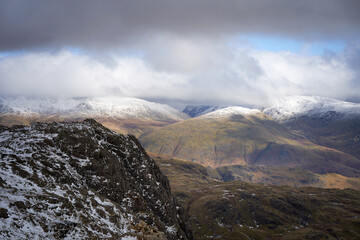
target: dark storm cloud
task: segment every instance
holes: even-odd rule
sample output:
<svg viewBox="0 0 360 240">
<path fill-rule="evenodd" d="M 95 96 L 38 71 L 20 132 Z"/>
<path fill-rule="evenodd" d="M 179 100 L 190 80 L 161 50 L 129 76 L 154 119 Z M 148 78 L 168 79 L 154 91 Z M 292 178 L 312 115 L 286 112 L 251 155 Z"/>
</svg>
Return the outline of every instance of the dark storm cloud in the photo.
<svg viewBox="0 0 360 240">
<path fill-rule="evenodd" d="M 183 36 L 205 36 L 212 37 L 222 35 L 245 33 L 267 33 L 307 39 L 322 38 L 352 38 L 360 35 L 360 0 L 308 0 L 302 1 L 280 0 L 198 0 L 194 1 L 190 0 L 118 0 L 99 1 L 91 0 L 67 0 L 59 1 L 37 0 L 0 0 L 0 51 L 42 47 L 75 46 L 102 48 L 131 44 L 135 41 L 144 40 L 153 34 L 160 33 L 173 34 Z"/>
</svg>

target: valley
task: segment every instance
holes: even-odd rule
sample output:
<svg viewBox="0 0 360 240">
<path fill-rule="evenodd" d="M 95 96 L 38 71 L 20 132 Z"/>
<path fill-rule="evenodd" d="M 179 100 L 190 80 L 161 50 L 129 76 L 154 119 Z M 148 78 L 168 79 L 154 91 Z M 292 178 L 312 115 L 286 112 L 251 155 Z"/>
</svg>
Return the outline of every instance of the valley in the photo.
<svg viewBox="0 0 360 240">
<path fill-rule="evenodd" d="M 255 184 L 250 181 L 237 180 L 225 182 L 209 174 L 208 170 L 200 165 L 162 155 L 151 154 L 165 175 L 169 177 L 171 189 L 183 207 L 188 215 L 191 228 L 195 239 L 304 239 L 358 239 L 360 235 L 360 225 L 358 204 L 360 204 L 360 192 L 348 188 L 350 185 L 333 185 L 332 187 L 346 188 L 342 190 L 336 189 L 323 189 L 315 187 L 274 186 L 271 181 Z M 354 186 L 358 189 L 360 179 L 346 179 L 354 182 Z M 342 184 L 339 180 L 333 181 Z M 297 176 L 304 177 L 301 173 Z"/>
</svg>

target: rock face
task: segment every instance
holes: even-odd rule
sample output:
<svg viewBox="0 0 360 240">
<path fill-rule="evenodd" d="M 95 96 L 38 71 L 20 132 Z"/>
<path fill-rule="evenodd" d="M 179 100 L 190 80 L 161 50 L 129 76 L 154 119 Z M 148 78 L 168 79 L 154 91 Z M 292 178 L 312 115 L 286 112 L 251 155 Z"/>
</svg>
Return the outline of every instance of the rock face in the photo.
<svg viewBox="0 0 360 240">
<path fill-rule="evenodd" d="M 166 235 L 167 239 L 192 239 L 191 232 L 188 231 L 183 218 L 182 208 L 178 207 L 174 198 L 171 194 L 168 180 L 160 171 L 157 165 L 146 153 L 135 137 L 121 135 L 107 129 L 92 119 L 79 123 L 54 123 L 50 124 L 40 123 L 34 124 L 29 127 L 22 126 L 0 127 L 0 239 L 17 239 L 40 238 L 51 239 L 68 238 L 66 239 L 120 238 L 136 231 L 133 227 L 140 222 L 145 222 L 150 229 L 156 229 Z"/>
<path fill-rule="evenodd" d="M 196 117 L 212 112 L 224 108 L 219 106 L 200 105 L 199 106 L 193 105 L 189 105 L 185 107 L 182 112 L 187 114 L 188 115 L 193 118 Z"/>
</svg>

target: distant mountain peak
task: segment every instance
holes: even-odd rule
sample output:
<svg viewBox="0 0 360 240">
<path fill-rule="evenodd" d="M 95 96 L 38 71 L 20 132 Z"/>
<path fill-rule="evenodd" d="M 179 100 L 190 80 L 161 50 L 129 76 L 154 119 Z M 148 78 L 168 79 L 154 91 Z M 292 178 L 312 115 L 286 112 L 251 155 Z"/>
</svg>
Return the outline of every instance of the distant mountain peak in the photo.
<svg viewBox="0 0 360 240">
<path fill-rule="evenodd" d="M 252 115 L 261 113 L 261 111 L 257 109 L 246 108 L 237 106 L 233 106 L 231 107 L 223 108 L 200 116 L 200 118 L 218 118 L 229 117 L 235 115 Z"/>
<path fill-rule="evenodd" d="M 223 108 L 225 108 L 220 106 L 204 105 L 189 105 L 185 107 L 182 112 L 187 114 L 188 115 L 193 118 L 196 117 L 206 114 L 210 112 L 212 112 Z"/>
<path fill-rule="evenodd" d="M 167 105 L 151 102 L 136 98 L 109 97 L 93 98 L 58 98 L 36 97 L 27 97 L 21 96 L 19 97 L 4 97 L 0 98 L 0 114 L 33 115 L 56 115 L 80 117 L 97 117 L 101 116 L 108 117 L 113 117 L 127 119 L 135 119 L 161 121 L 176 121 L 188 118 L 187 115 Z"/>
<path fill-rule="evenodd" d="M 316 96 L 289 96 L 273 102 L 272 104 L 264 107 L 262 109 L 263 112 L 277 120 L 285 120 L 297 117 L 305 116 L 322 117 L 327 117 L 331 118 L 338 117 L 343 117 L 360 116 L 360 104 L 343 101 L 329 98 Z"/>
</svg>

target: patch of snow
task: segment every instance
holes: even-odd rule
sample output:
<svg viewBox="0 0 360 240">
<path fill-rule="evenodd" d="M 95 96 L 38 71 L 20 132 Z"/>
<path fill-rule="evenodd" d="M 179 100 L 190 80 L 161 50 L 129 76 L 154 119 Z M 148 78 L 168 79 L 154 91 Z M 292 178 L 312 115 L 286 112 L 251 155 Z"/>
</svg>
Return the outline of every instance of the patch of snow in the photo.
<svg viewBox="0 0 360 240">
<path fill-rule="evenodd" d="M 170 235 L 174 235 L 173 236 L 177 234 L 178 230 L 175 226 L 175 225 L 171 226 L 166 226 L 166 233 L 167 231 Z"/>
<path fill-rule="evenodd" d="M 253 109 L 235 106 L 231 107 L 224 108 L 204 115 L 203 115 L 197 118 L 209 119 L 216 118 L 225 118 L 230 117 L 236 115 L 242 115 L 246 116 L 249 115 L 253 115 L 261 113 L 261 111 L 257 109 Z"/>
<path fill-rule="evenodd" d="M 126 237 L 122 237 L 121 240 L 136 240 L 139 238 L 132 236 L 124 236 Z"/>
</svg>

